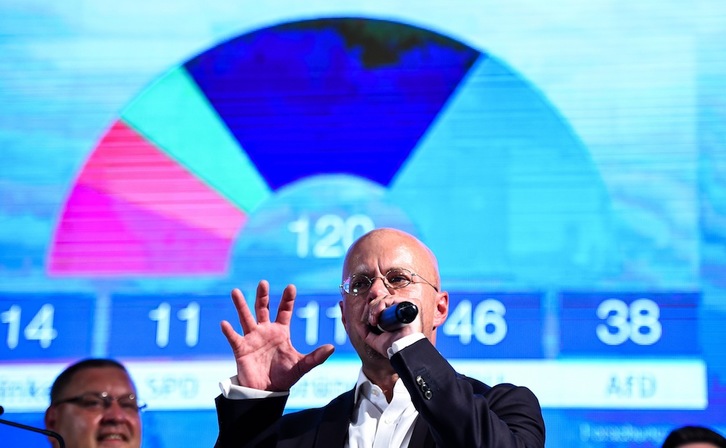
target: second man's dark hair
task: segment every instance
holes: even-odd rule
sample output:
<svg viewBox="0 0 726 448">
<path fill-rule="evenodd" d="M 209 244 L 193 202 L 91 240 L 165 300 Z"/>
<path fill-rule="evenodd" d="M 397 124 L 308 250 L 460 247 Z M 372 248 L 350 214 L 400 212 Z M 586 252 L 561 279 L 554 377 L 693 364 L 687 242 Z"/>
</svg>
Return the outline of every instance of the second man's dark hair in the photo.
<svg viewBox="0 0 726 448">
<path fill-rule="evenodd" d="M 662 448 L 677 448 L 689 443 L 710 443 L 720 448 L 726 448 L 726 439 L 718 433 L 708 428 L 701 426 L 684 426 L 675 429 L 667 436 L 663 443 Z"/>
<path fill-rule="evenodd" d="M 117 368 L 128 374 L 128 372 L 124 365 L 119 362 L 112 359 L 104 358 L 88 358 L 75 363 L 66 368 L 54 381 L 50 391 L 50 399 L 51 405 L 60 399 L 63 392 L 72 380 L 75 374 L 83 370 L 94 368 L 103 368 L 108 367 Z"/>
</svg>

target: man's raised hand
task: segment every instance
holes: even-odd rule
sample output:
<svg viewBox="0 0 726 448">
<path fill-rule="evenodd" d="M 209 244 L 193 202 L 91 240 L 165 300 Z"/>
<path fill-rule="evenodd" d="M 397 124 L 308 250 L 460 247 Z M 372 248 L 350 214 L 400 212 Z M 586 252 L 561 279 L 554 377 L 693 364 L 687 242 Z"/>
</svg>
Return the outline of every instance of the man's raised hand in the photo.
<svg viewBox="0 0 726 448">
<path fill-rule="evenodd" d="M 237 333 L 229 322 L 221 321 L 221 329 L 232 349 L 236 361 L 238 382 L 242 386 L 269 391 L 288 391 L 299 379 L 313 368 L 321 364 L 333 353 L 334 347 L 330 344 L 323 345 L 307 355 L 300 354 L 292 345 L 290 337 L 290 326 L 296 294 L 295 285 L 288 285 L 283 292 L 275 321 L 271 321 L 269 306 L 270 302 L 268 281 L 262 280 L 258 285 L 256 293 L 255 310 L 256 319 L 252 314 L 241 291 L 235 288 L 231 294 L 244 335 Z"/>
</svg>

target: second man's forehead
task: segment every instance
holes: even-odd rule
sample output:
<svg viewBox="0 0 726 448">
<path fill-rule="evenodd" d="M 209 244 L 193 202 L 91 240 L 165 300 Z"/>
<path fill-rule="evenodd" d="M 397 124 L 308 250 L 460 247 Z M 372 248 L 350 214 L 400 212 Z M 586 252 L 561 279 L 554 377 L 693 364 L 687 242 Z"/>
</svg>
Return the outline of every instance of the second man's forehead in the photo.
<svg viewBox="0 0 726 448">
<path fill-rule="evenodd" d="M 105 366 L 101 367 L 91 367 L 80 370 L 73 375 L 68 383 L 66 389 L 72 388 L 85 390 L 97 388 L 97 384 L 107 384 L 113 387 L 124 387 L 133 390 L 134 386 L 128 373 L 122 369 L 110 366 Z"/>
</svg>

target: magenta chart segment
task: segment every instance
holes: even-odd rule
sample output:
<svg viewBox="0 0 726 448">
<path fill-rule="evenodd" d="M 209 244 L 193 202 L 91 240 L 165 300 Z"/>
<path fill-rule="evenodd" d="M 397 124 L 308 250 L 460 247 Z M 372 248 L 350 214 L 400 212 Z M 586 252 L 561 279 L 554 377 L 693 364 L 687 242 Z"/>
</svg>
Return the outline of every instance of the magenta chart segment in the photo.
<svg viewBox="0 0 726 448">
<path fill-rule="evenodd" d="M 244 215 L 223 198 L 120 120 L 113 125 L 91 156 L 72 191 L 57 230 L 48 270 L 55 275 L 95 275 L 99 276 L 179 274 L 185 272 L 190 274 L 216 272 L 224 269 L 224 254 L 237 229 L 244 221 Z"/>
</svg>

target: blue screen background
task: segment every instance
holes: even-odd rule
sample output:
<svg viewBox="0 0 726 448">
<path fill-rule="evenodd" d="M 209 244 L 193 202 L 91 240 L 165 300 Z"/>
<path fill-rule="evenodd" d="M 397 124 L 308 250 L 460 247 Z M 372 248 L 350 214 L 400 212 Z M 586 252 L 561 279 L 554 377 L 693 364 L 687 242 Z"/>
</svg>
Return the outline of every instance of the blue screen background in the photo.
<svg viewBox="0 0 726 448">
<path fill-rule="evenodd" d="M 151 409 L 144 414 L 144 447 L 211 446 L 217 434 L 213 402 L 219 380 L 234 373 L 234 365 L 218 326 L 221 319 L 235 319 L 228 290 L 238 286 L 250 297 L 259 278 L 269 279 L 276 294 L 293 282 L 301 293 L 292 336 L 302 352 L 331 341 L 338 349 L 325 371 L 302 386 L 289 409 L 319 405 L 354 384 L 356 357 L 341 332 L 336 314 L 342 252 L 354 237 L 370 227 L 395 226 L 416 234 L 438 254 L 443 286 L 452 294 L 451 325 L 441 331 L 439 348 L 463 370 L 470 368 L 489 382 L 510 381 L 531 387 L 543 402 L 549 447 L 657 447 L 673 426 L 704 423 L 726 433 L 726 353 L 723 347 L 726 288 L 726 6 L 714 1 L 476 2 L 318 2 L 129 1 L 114 5 L 92 0 L 58 2 L 0 1 L 0 392 L 7 419 L 40 427 L 49 384 L 63 366 L 85 356 L 114 356 L 127 363 Z M 675 397 L 672 403 L 648 405 L 653 391 L 655 385 L 689 384 L 705 403 Z M 599 340 L 595 329 L 623 305 L 633 334 L 615 344 L 624 327 L 612 326 Z M 639 375 L 598 383 L 587 374 L 631 361 Z M 12 445 L 37 445 L 41 436 L 0 425 L 0 435 Z M 119 143 L 139 153 L 113 152 Z M 380 47 L 366 54 L 370 35 Z M 159 330 L 162 321 L 170 324 L 166 340 Z M 506 339 L 496 340 L 505 323 Z"/>
</svg>

